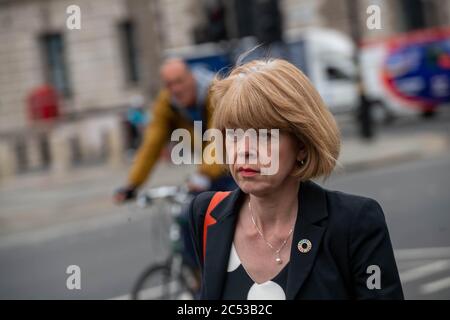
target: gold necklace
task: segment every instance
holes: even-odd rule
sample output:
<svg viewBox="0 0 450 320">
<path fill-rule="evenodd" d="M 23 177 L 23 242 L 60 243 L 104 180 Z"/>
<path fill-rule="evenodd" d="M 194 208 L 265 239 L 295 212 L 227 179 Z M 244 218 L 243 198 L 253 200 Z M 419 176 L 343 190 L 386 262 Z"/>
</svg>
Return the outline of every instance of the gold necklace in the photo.
<svg viewBox="0 0 450 320">
<path fill-rule="evenodd" d="M 268 241 L 265 238 L 262 232 L 258 226 L 257 225 L 254 218 L 253 213 L 252 207 L 249 199 L 248 205 L 251 216 L 251 219 L 257 231 L 261 237 L 268 247 L 275 251 L 276 256 L 275 260 L 278 264 L 282 264 L 283 262 L 280 256 L 280 253 L 282 249 L 283 249 L 291 235 L 293 231 L 293 227 L 291 228 L 287 237 L 286 238 L 283 242 L 279 249 L 275 249 L 273 245 Z"/>
</svg>

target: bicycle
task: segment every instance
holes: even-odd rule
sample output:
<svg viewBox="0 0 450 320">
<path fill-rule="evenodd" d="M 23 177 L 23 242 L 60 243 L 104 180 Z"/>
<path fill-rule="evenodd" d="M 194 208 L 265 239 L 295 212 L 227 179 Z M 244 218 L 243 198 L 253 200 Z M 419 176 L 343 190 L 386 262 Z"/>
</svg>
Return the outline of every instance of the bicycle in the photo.
<svg viewBox="0 0 450 320">
<path fill-rule="evenodd" d="M 192 199 L 192 195 L 184 188 L 175 186 L 162 186 L 164 187 L 152 188 L 139 195 L 136 201 L 137 206 L 141 208 L 147 208 L 153 205 L 156 200 L 162 200 L 169 204 L 169 212 L 171 219 L 169 230 L 170 248 L 170 252 L 167 259 L 161 263 L 152 264 L 141 273 L 132 290 L 132 299 L 137 300 L 146 299 L 150 297 L 157 300 L 161 299 L 165 300 L 170 299 L 176 300 L 181 299 L 194 299 L 199 287 L 199 280 L 193 267 L 186 263 L 183 257 L 183 246 L 180 227 L 181 219 L 180 213 L 183 207 Z"/>
</svg>

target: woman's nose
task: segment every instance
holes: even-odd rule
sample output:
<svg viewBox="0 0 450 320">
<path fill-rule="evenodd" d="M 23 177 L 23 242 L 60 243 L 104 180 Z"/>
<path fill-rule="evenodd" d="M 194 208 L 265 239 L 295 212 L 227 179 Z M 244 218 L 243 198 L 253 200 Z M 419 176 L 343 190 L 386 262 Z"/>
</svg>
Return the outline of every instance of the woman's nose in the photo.
<svg viewBox="0 0 450 320">
<path fill-rule="evenodd" d="M 249 161 L 258 159 L 257 158 L 257 143 L 256 139 L 255 139 L 250 136 L 248 136 L 238 140 L 237 145 L 237 152 L 239 158 L 246 160 L 244 161 L 251 160 Z"/>
</svg>

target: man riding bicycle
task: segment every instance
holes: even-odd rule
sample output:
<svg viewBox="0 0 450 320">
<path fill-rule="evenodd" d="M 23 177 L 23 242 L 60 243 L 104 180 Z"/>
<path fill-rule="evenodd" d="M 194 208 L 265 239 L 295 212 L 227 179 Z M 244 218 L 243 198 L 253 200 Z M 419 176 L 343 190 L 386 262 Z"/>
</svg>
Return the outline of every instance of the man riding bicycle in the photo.
<svg viewBox="0 0 450 320">
<path fill-rule="evenodd" d="M 153 116 L 145 131 L 143 140 L 138 150 L 129 173 L 127 184 L 115 192 L 114 199 L 117 203 L 122 203 L 135 197 L 138 189 L 145 181 L 154 167 L 163 148 L 170 139 L 172 131 L 178 128 L 185 128 L 194 136 L 194 121 L 202 121 L 204 130 L 211 127 L 212 109 L 210 105 L 208 91 L 214 75 L 205 69 L 190 69 L 186 63 L 180 59 L 173 59 L 165 60 L 160 69 L 160 76 L 164 87 L 159 93 L 153 105 Z M 236 188 L 235 182 L 230 175 L 226 173 L 220 164 L 210 164 L 202 163 L 195 174 L 189 177 L 187 184 L 188 189 L 195 193 L 208 190 L 231 190 Z M 184 241 L 188 262 L 195 263 L 192 244 L 187 228 L 183 226 Z"/>
</svg>

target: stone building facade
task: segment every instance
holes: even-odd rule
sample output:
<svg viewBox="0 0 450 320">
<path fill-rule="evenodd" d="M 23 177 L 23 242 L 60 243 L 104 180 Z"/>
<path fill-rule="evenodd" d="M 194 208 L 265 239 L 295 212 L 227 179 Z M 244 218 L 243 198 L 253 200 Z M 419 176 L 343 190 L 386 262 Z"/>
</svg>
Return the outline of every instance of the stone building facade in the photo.
<svg viewBox="0 0 450 320">
<path fill-rule="evenodd" d="M 55 158 L 74 151 L 54 151 L 53 145 L 60 147 L 68 144 L 54 142 L 63 137 L 79 136 L 78 145 L 89 154 L 105 141 L 113 145 L 107 148 L 120 154 L 121 142 L 110 142 L 120 135 L 121 118 L 120 114 L 132 97 L 139 93 L 149 101 L 158 88 L 158 66 L 164 49 L 171 49 L 195 44 L 195 29 L 207 21 L 205 8 L 218 0 L 0 0 L 0 160 L 3 164 L 0 174 L 7 175 L 17 171 L 19 149 L 25 148 L 22 157 L 30 159 L 29 164 L 42 162 L 42 158 L 49 158 L 56 164 Z M 279 0 L 279 5 L 283 18 L 284 32 L 313 26 L 334 28 L 349 33 L 350 28 L 348 7 L 355 3 L 359 6 L 359 21 L 363 37 L 369 39 L 385 37 L 408 29 L 408 1 L 417 2 L 421 5 L 425 26 L 446 25 L 450 22 L 450 0 Z M 60 88 L 62 119 L 51 126 L 37 126 L 30 122 L 27 112 L 26 98 L 33 88 L 56 79 Z M 373 3 L 381 8 L 382 29 L 372 31 L 365 28 L 366 8 Z M 67 7 L 74 4 L 81 8 L 81 30 L 69 30 L 66 25 L 68 16 Z M 223 0 L 227 9 L 233 8 L 233 0 Z M 42 145 L 49 149 L 39 155 Z M 37 139 L 38 134 L 44 131 L 43 138 Z M 65 168 L 64 163 L 57 166 Z"/>
</svg>

